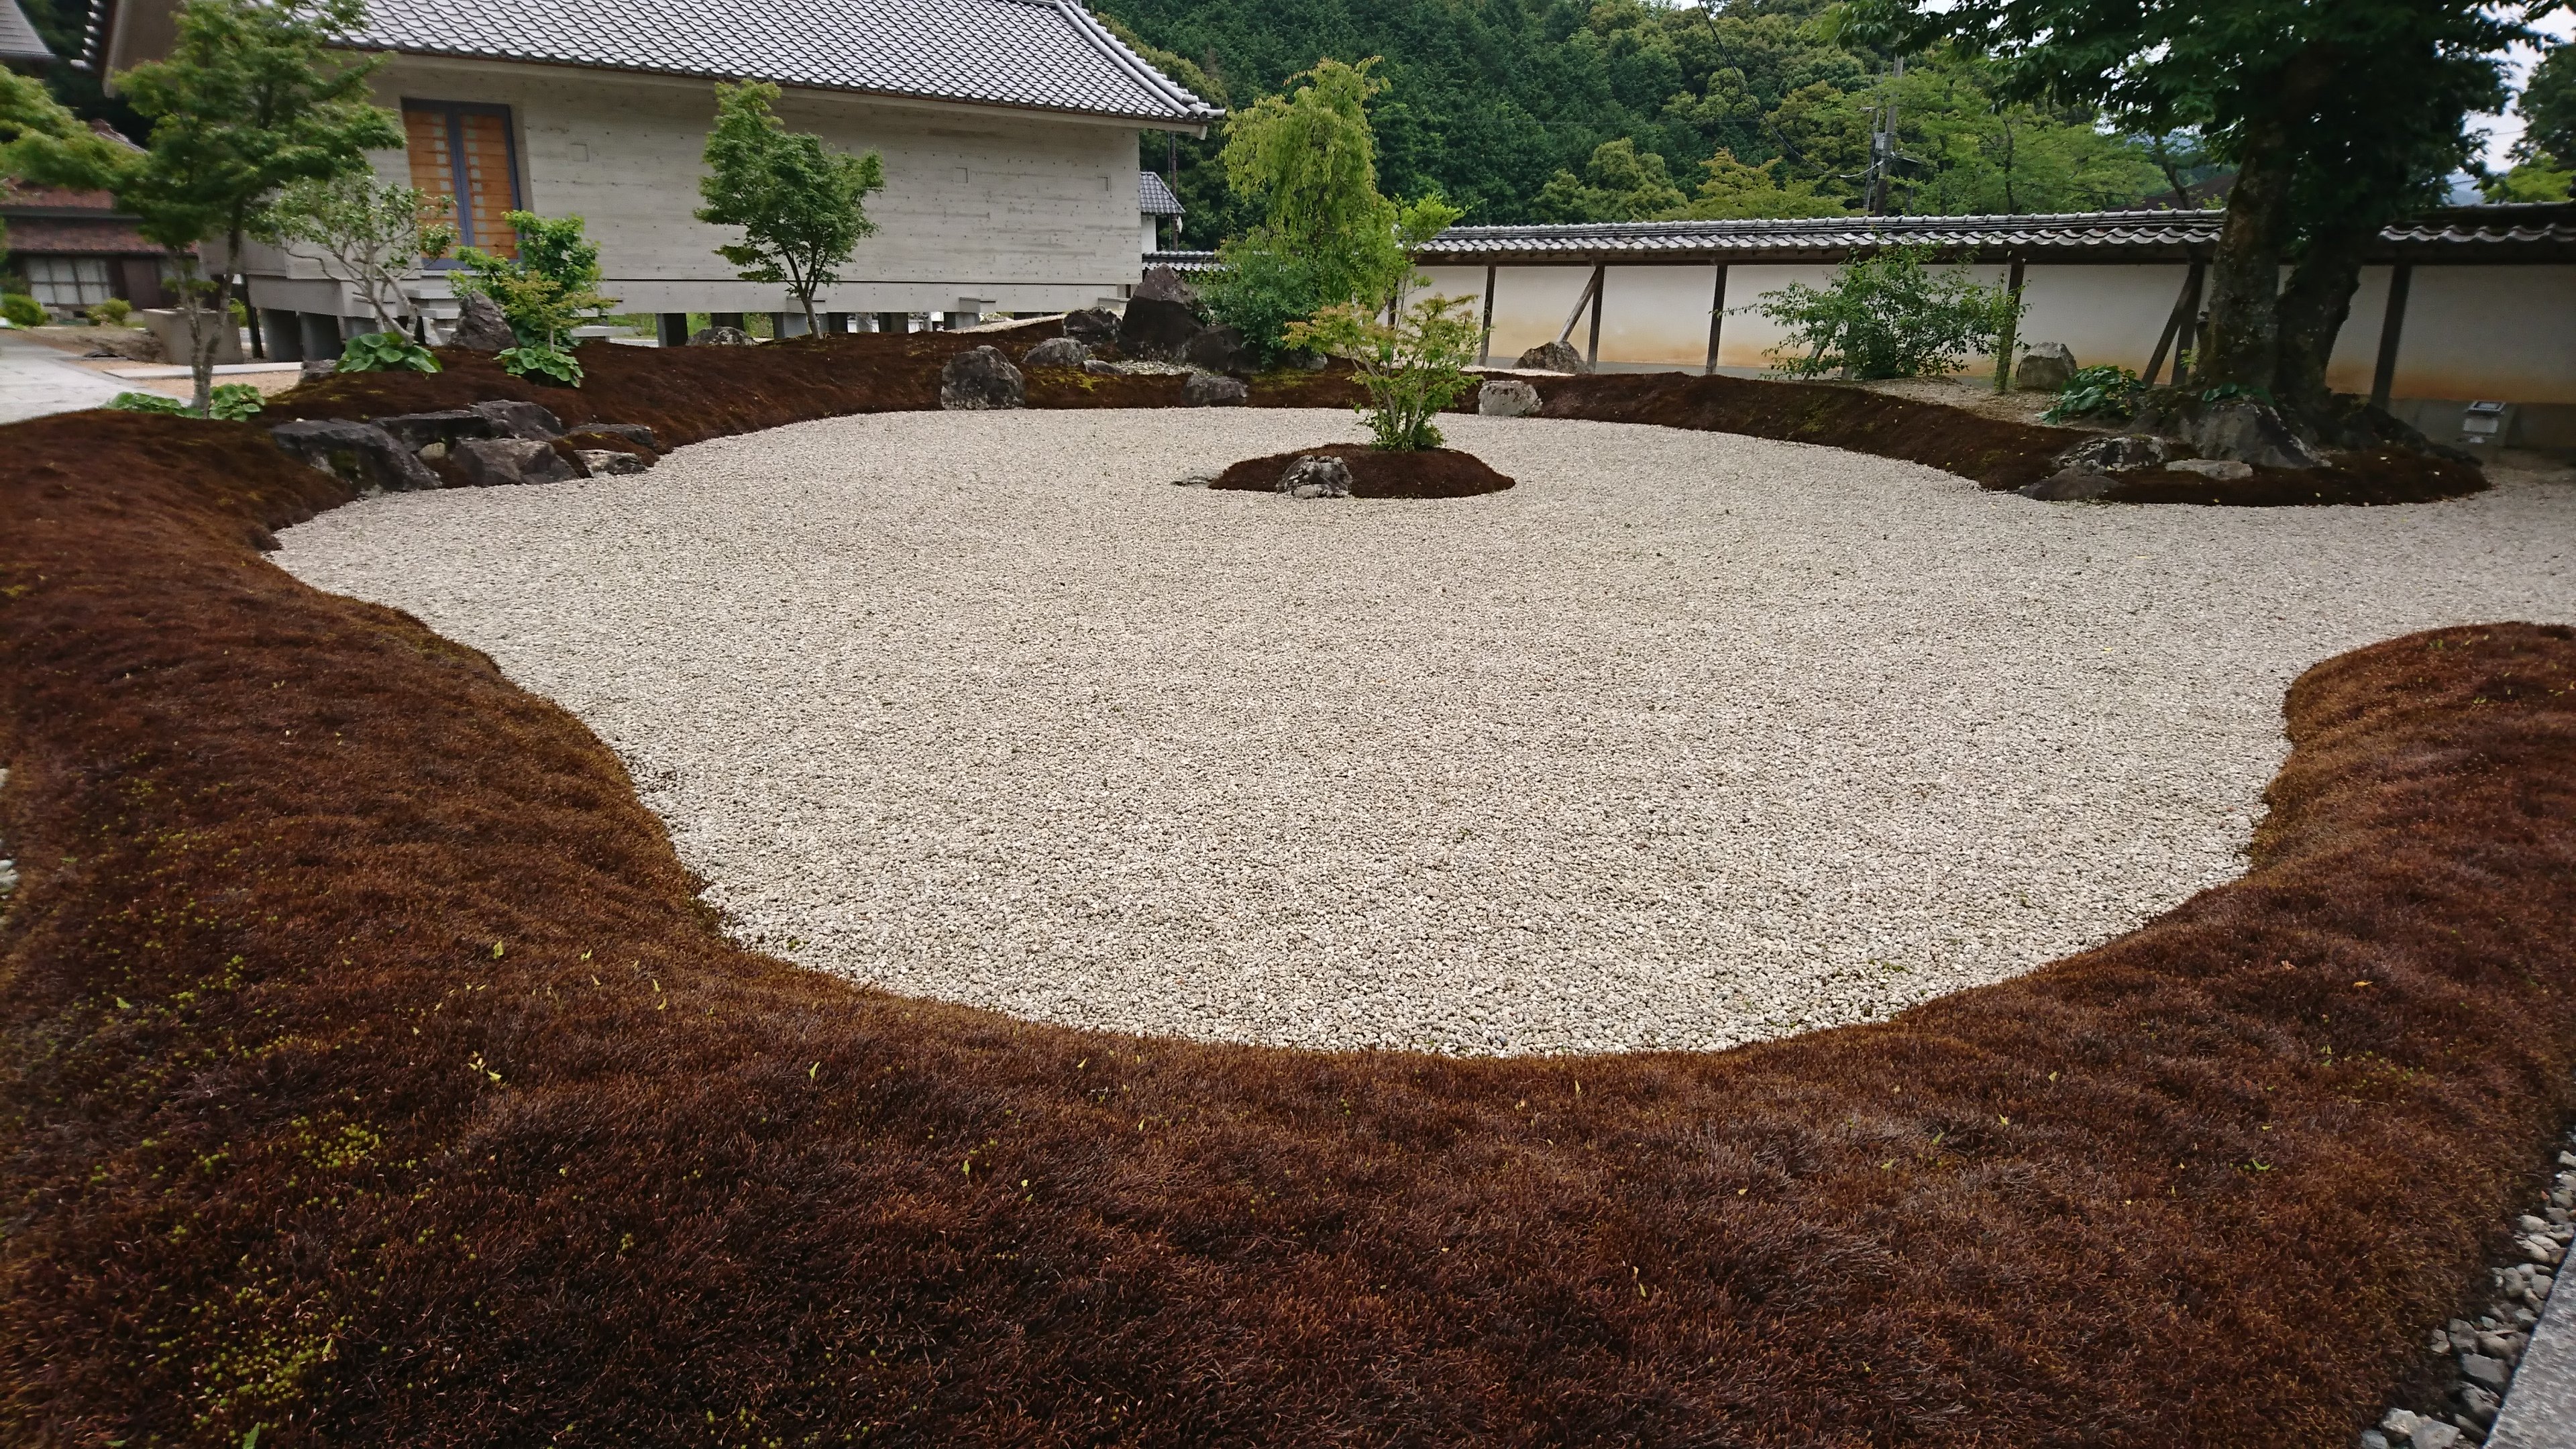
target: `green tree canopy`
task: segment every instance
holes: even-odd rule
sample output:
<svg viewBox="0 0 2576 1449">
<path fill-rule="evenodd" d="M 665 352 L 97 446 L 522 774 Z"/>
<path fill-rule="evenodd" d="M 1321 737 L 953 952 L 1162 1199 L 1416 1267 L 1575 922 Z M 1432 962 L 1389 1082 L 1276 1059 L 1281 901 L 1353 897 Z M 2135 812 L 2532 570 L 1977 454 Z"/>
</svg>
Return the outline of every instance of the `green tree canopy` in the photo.
<svg viewBox="0 0 2576 1449">
<path fill-rule="evenodd" d="M 2489 178 L 2483 187 L 2490 201 L 2563 201 L 2569 199 L 2572 182 L 2576 182 L 2576 45 L 2559 45 L 2547 51 L 2531 73 L 2515 107 L 2527 128 L 2510 153 L 2515 164 L 2504 174 Z"/>
<path fill-rule="evenodd" d="M 842 280 L 838 268 L 850 259 L 858 242 L 877 230 L 863 210 L 864 199 L 886 186 L 880 155 L 875 150 L 856 156 L 827 148 L 818 136 L 788 131 L 770 108 L 780 89 L 767 83 L 716 84 L 718 115 L 703 152 L 708 171 L 698 185 L 706 205 L 695 213 L 699 220 L 743 229 L 743 241 L 716 249 L 747 282 L 783 283 L 804 309 L 809 331 L 815 330 L 814 296 L 819 289 Z"/>
<path fill-rule="evenodd" d="M 522 210 L 505 214 L 518 242 L 516 257 L 503 257 L 468 247 L 458 253 L 468 269 L 455 280 L 459 290 L 487 295 L 510 324 L 519 345 L 498 355 L 504 367 L 515 375 L 534 375 L 577 386 L 583 373 L 564 342 L 564 335 L 582 319 L 600 314 L 616 301 L 600 294 L 599 244 L 586 237 L 583 217 L 548 218 Z"/>
<path fill-rule="evenodd" d="M 182 272 L 177 290 L 190 322 L 197 411 L 204 412 L 210 400 L 213 362 L 224 329 L 231 326 L 234 260 L 280 188 L 299 180 L 325 178 L 365 168 L 367 150 L 401 147 L 404 138 L 394 115 L 368 102 L 368 80 L 380 60 L 353 60 L 334 46 L 358 29 L 364 16 L 360 0 L 184 0 L 177 12 L 175 41 L 168 57 L 124 72 L 118 83 L 134 108 L 152 122 L 147 148 L 115 181 L 118 204 L 138 217 L 143 236 L 180 254 Z M 202 241 L 220 245 L 223 264 L 211 280 L 199 275 L 187 250 Z"/>
<path fill-rule="evenodd" d="M 1572 171 L 1561 170 L 1541 189 L 1536 208 L 1542 220 L 1561 222 L 1613 222 L 1647 220 L 1675 210 L 1684 204 L 1684 196 L 1669 177 L 1664 156 L 1650 152 L 1640 154 L 1633 139 L 1624 137 L 1601 144 L 1591 155 L 1579 180 Z"/>
</svg>

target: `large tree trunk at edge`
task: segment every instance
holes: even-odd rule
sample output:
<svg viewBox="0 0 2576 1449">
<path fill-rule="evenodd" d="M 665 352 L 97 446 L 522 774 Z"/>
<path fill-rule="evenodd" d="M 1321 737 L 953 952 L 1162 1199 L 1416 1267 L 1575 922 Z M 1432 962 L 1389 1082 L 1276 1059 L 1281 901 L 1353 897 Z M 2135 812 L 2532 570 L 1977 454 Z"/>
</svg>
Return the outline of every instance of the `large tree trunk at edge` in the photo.
<svg viewBox="0 0 2576 1449">
<path fill-rule="evenodd" d="M 2284 410 L 2310 417 L 2322 417 L 2332 409 L 2332 391 L 2326 379 L 2327 365 L 2358 285 L 2362 254 L 2375 229 L 2352 226 L 2316 236 L 2292 273 L 2279 301 L 2279 336 L 2274 395 Z"/>
<path fill-rule="evenodd" d="M 2227 383 L 2270 390 L 2274 384 L 2279 345 L 2279 271 L 2287 230 L 2293 160 L 2283 127 L 2265 126 L 2248 133 L 2210 273 L 2209 338 L 2205 356 L 2195 361 L 2194 382 Z"/>
</svg>

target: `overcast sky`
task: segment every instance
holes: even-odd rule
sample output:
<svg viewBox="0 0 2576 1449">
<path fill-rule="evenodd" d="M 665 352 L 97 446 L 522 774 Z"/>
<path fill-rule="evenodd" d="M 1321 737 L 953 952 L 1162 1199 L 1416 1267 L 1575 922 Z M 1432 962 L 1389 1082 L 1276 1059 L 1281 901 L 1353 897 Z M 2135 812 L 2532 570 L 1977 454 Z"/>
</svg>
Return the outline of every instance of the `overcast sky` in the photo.
<svg viewBox="0 0 2576 1449">
<path fill-rule="evenodd" d="M 2472 119 L 2472 127 L 2485 130 L 2489 137 L 2484 161 L 2491 170 L 2504 171 L 2511 163 L 2504 153 L 2522 134 L 2525 126 L 2518 116 L 2508 114 L 2501 117 Z M 2576 37 L 2576 20 L 2563 10 L 2551 15 L 2537 26 L 2563 43 Z M 2511 83 L 2518 89 L 2537 57 L 2537 52 L 2525 47 L 2517 47 L 2510 53 Z"/>
</svg>

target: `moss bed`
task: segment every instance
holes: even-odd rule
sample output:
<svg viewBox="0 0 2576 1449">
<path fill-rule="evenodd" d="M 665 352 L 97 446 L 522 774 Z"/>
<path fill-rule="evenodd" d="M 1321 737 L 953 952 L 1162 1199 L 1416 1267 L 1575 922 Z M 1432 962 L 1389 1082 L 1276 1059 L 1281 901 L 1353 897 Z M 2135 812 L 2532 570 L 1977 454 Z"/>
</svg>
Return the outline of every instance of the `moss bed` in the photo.
<svg viewBox="0 0 2576 1449">
<path fill-rule="evenodd" d="M 1342 459 L 1352 475 L 1352 496 L 1365 499 L 1444 499 L 1476 496 L 1510 489 L 1516 482 L 1467 452 L 1446 448 L 1388 452 L 1363 444 L 1334 444 L 1245 460 L 1229 466 L 1209 485 L 1212 489 L 1273 492 L 1283 471 L 1300 456 L 1328 455 Z"/>
<path fill-rule="evenodd" d="M 2470 1305 L 2575 1102 L 2576 630 L 2504 624 L 2409 636 L 2321 663 L 2287 697 L 2292 742 L 2246 875 L 2101 948 L 1895 1018 L 1717 1054 L 1502 1060 L 1308 1053 L 1099 1036 L 863 990 L 729 945 L 615 758 L 580 722 L 404 614 L 306 588 L 257 556 L 272 531 L 347 499 L 247 426 L 93 412 L 11 426 L 0 471 L 0 830 L 24 877 L 1 927 L 0 1440 L 260 1445 L 1042 1443 L 2327 1444 L 2441 1371 L 2423 1330 Z M 567 414 L 650 423 L 682 442 L 850 397 L 742 350 L 708 350 L 702 402 L 611 352 Z M 463 366 L 427 383 L 491 387 Z"/>
</svg>

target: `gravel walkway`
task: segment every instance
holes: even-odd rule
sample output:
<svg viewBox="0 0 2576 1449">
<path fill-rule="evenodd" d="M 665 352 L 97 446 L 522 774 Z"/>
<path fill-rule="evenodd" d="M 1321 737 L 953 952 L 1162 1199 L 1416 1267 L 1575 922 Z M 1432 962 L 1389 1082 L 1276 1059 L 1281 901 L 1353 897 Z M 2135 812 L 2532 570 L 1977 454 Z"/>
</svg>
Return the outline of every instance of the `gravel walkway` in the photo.
<svg viewBox="0 0 2576 1449">
<path fill-rule="evenodd" d="M 2495 619 L 2576 620 L 2576 478 L 2525 479 L 2475 500 L 2387 509 L 2249 510 L 2040 505 L 1909 464 L 1739 437 L 1595 423 L 1444 419 L 1453 439 L 1522 482 L 1504 495 L 1441 503 L 1310 502 L 1170 487 L 1181 473 L 1359 433 L 1344 413 L 1227 410 L 896 415 L 832 420 L 688 448 L 640 479 L 383 497 L 289 530 L 278 560 L 310 583 L 407 609 L 585 718 L 623 757 L 743 940 L 887 988 L 1093 1027 L 1287 1044 L 1509 1053 L 1716 1047 L 1882 1015 L 2103 941 L 2238 871 L 2262 790 L 2282 758 L 2281 692 L 2303 667 L 2346 648 L 2426 626 Z"/>
</svg>

